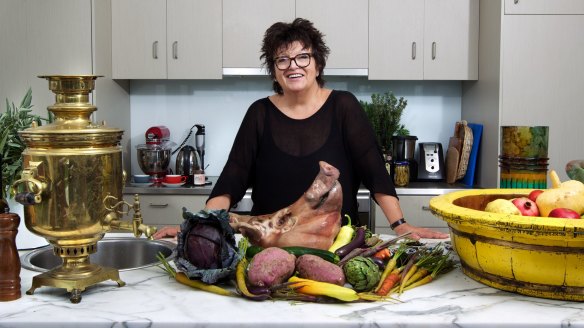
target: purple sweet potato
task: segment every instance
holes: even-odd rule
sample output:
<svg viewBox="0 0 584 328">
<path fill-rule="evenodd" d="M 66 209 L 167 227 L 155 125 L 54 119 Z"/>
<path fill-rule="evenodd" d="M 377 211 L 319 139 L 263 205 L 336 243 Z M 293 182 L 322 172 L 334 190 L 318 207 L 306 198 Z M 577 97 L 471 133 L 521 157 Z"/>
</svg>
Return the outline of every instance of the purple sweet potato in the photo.
<svg viewBox="0 0 584 328">
<path fill-rule="evenodd" d="M 252 259 L 248 267 L 248 281 L 251 285 L 263 287 L 270 287 L 274 285 L 279 284 L 287 280 L 294 273 L 296 257 L 283 249 L 276 247 L 269 247 L 256 254 Z"/>
<path fill-rule="evenodd" d="M 299 256 L 296 262 L 296 268 L 299 277 L 318 281 L 330 283 L 342 286 L 345 284 L 345 276 L 342 268 L 317 256 L 309 254 Z"/>
</svg>

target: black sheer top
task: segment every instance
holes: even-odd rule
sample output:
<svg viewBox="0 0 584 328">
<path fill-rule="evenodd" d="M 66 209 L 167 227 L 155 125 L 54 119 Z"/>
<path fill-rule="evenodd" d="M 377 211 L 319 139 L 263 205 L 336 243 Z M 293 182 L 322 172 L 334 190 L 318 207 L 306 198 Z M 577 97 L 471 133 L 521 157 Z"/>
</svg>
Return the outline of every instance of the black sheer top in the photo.
<svg viewBox="0 0 584 328">
<path fill-rule="evenodd" d="M 343 201 L 342 216 L 348 214 L 357 221 L 357 192 L 361 183 L 373 193 L 381 193 L 397 197 L 393 183 L 387 172 L 373 131 L 364 111 L 354 95 L 345 91 L 333 90 L 324 104 L 315 114 L 305 119 L 293 119 L 281 113 L 268 98 L 259 99 L 250 106 L 244 118 L 237 134 L 226 164 L 209 198 L 226 194 L 231 196 L 232 205 L 242 199 L 247 188 L 252 187 L 253 215 L 272 213 L 293 203 L 303 195 L 319 172 L 318 162 L 324 160 L 340 170 L 339 180 L 343 189 Z"/>
</svg>

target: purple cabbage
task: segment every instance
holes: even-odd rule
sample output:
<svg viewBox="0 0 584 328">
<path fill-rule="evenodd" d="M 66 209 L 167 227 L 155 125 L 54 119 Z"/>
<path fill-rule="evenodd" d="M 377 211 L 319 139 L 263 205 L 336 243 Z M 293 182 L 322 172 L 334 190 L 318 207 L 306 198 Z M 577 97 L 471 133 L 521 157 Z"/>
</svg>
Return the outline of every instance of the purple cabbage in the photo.
<svg viewBox="0 0 584 328">
<path fill-rule="evenodd" d="M 241 257 L 236 246 L 234 232 L 229 223 L 229 214 L 226 210 L 210 211 L 203 210 L 194 214 L 183 208 L 183 215 L 184 221 L 181 225 L 181 231 L 178 235 L 177 255 L 175 262 L 178 269 L 183 272 L 191 279 L 199 279 L 206 283 L 213 284 L 223 279 L 230 278 L 235 272 L 236 266 Z"/>
</svg>

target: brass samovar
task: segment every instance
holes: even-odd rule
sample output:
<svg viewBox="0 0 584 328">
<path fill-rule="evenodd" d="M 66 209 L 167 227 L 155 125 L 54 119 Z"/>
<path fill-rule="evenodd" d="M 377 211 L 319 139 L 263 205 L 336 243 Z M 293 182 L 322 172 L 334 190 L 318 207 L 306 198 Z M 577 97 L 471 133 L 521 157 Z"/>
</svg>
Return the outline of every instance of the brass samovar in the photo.
<svg viewBox="0 0 584 328">
<path fill-rule="evenodd" d="M 90 263 L 89 255 L 97 251 L 97 242 L 102 239 L 105 233 L 113 229 L 132 230 L 137 238 L 143 233 L 150 238 L 156 229 L 143 224 L 137 195 L 133 204 L 123 202 L 122 191 L 126 176 L 123 170 L 121 142 L 123 130 L 92 123 L 90 117 L 97 107 L 91 104 L 89 98 L 98 76 L 83 75 L 79 76 L 39 76 L 49 81 L 49 89 L 56 94 L 56 103 L 47 109 L 54 115 L 53 122 L 45 126 L 35 126 L 18 132 L 27 147 L 23 154 L 23 171 L 20 179 L 11 186 L 16 193 L 15 200 L 24 205 L 25 224 L 30 231 L 47 239 L 54 248 L 54 253 L 62 259 L 62 265 L 34 277 L 31 288 L 27 292 L 30 296 L 40 285 L 67 289 L 71 294 L 70 299 L 74 304 L 81 301 L 81 292 L 87 287 L 110 279 L 122 286 L 126 284 L 119 278 L 119 270 Z M 133 221 L 121 221 L 120 217 L 133 210 Z"/>
</svg>

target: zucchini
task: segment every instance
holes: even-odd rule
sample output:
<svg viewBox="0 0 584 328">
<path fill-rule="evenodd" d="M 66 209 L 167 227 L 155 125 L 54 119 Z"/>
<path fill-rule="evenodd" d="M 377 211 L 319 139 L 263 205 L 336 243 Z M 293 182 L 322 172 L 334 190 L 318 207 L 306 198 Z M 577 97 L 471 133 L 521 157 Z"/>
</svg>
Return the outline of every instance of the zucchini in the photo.
<svg viewBox="0 0 584 328">
<path fill-rule="evenodd" d="M 286 246 L 281 248 L 294 255 L 298 257 L 305 254 L 309 254 L 321 257 L 323 259 L 332 263 L 338 263 L 340 259 L 339 256 L 327 250 L 298 246 Z M 262 246 L 250 245 L 247 249 L 246 253 L 246 257 L 250 259 L 263 250 Z"/>
</svg>

